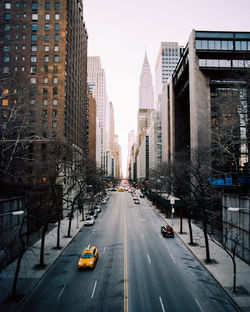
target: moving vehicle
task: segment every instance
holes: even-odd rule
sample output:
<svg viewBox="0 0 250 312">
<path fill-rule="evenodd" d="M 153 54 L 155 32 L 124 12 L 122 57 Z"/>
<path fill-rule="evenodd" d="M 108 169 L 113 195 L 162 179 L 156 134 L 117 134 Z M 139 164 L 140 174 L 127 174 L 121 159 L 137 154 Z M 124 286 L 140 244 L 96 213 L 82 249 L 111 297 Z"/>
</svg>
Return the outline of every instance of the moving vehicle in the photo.
<svg viewBox="0 0 250 312">
<path fill-rule="evenodd" d="M 164 236 L 162 237 L 166 237 L 169 238 L 174 237 L 174 231 L 172 227 L 170 226 L 162 226 L 161 229 L 161 234 Z"/>
<path fill-rule="evenodd" d="M 88 226 L 89 225 L 94 225 L 95 221 L 95 218 L 92 216 L 86 216 L 84 220 L 84 225 Z"/>
<path fill-rule="evenodd" d="M 78 269 L 91 268 L 93 269 L 95 266 L 96 262 L 98 259 L 98 249 L 94 246 L 88 245 L 83 251 L 79 259 L 78 264 Z"/>
</svg>

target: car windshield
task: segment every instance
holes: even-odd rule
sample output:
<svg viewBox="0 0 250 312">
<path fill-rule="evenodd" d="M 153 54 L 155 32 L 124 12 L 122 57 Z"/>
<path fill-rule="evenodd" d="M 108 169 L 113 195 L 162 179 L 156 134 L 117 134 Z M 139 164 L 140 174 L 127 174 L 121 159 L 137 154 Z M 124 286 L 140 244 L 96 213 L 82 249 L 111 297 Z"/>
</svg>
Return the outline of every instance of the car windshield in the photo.
<svg viewBox="0 0 250 312">
<path fill-rule="evenodd" d="M 93 219 L 89 217 L 88 217 L 87 216 L 86 221 L 89 221 Z"/>
<path fill-rule="evenodd" d="M 87 258 L 92 258 L 93 257 L 93 253 L 83 253 L 81 256 L 82 259 Z"/>
</svg>

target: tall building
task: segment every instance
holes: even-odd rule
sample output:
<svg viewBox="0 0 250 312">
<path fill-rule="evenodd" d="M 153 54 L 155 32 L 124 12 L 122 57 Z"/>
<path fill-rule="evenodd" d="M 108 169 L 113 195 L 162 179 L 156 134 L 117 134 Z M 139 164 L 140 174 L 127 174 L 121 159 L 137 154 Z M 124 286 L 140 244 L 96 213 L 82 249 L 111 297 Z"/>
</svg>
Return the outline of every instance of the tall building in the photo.
<svg viewBox="0 0 250 312">
<path fill-rule="evenodd" d="M 187 155 L 192 161 L 197 154 L 211 151 L 208 155 L 208 161 L 217 172 L 232 173 L 238 170 L 243 171 L 244 167 L 248 166 L 249 160 L 249 102 L 250 86 L 249 82 L 250 72 L 250 53 L 249 32 L 203 31 L 193 30 L 179 62 L 166 88 L 165 97 L 165 118 L 170 120 L 167 131 L 168 137 L 167 153 L 172 160 L 179 155 Z M 215 143 L 220 144 L 220 149 L 214 147 Z"/>
<path fill-rule="evenodd" d="M 155 97 L 156 109 L 158 106 L 158 98 L 162 91 L 163 84 L 167 83 L 168 79 L 173 72 L 183 51 L 183 47 L 179 46 L 177 42 L 161 42 L 161 43 L 155 67 Z"/>
<path fill-rule="evenodd" d="M 106 148 L 106 143 L 107 139 L 106 137 L 107 109 L 108 101 L 106 91 L 106 81 L 105 72 L 101 65 L 101 61 L 99 56 L 88 56 L 88 83 L 91 84 L 93 97 L 95 98 L 97 107 L 97 115 L 101 131 L 101 167 L 104 173 L 105 172 L 106 160 L 105 162 Z"/>
<path fill-rule="evenodd" d="M 96 126 L 97 121 L 96 114 L 96 102 L 92 95 L 88 89 L 88 98 L 86 120 L 87 120 L 86 129 L 87 144 L 86 151 L 86 155 L 88 159 L 95 163 L 96 163 L 96 155 L 97 145 L 96 134 L 97 128 L 96 130 L 97 124 Z"/>
<path fill-rule="evenodd" d="M 86 139 L 86 124 L 87 78 L 87 33 L 83 19 L 83 9 L 81 0 L 68 1 L 64 0 L 58 1 L 53 0 L 47 1 L 38 0 L 34 1 L 0 1 L 0 89 L 1 95 L 5 92 L 5 101 L 1 103 L 1 111 L 5 106 L 7 117 L 9 108 L 17 102 L 8 101 L 7 94 L 16 94 L 19 98 L 27 124 L 29 134 L 46 141 L 50 139 L 66 140 L 85 153 Z"/>
<path fill-rule="evenodd" d="M 145 54 L 144 60 L 143 64 L 140 77 L 139 96 L 139 109 L 153 109 L 154 107 L 154 91 L 152 81 L 152 76 L 150 66 L 148 60 L 146 52 Z"/>
</svg>

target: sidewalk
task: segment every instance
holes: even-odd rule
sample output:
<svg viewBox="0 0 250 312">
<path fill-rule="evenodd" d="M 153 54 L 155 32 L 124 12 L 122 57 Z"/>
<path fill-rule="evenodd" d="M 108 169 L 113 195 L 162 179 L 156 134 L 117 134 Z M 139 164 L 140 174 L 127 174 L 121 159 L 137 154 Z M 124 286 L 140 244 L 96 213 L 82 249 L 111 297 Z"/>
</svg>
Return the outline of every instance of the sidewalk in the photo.
<svg viewBox="0 0 250 312">
<path fill-rule="evenodd" d="M 61 225 L 60 229 L 61 233 L 60 238 L 60 243 L 61 249 L 56 249 L 57 235 L 57 226 L 53 230 L 46 234 L 45 241 L 44 261 L 47 266 L 43 269 L 39 269 L 35 266 L 39 264 L 40 256 L 40 249 L 41 239 L 26 251 L 22 260 L 17 287 L 17 293 L 28 294 L 35 286 L 52 265 L 64 250 L 71 242 L 82 227 L 81 217 L 78 218 L 78 230 L 77 227 L 77 218 L 75 213 L 74 219 L 72 219 L 71 230 L 71 237 L 66 237 L 68 233 L 68 225 L 69 221 L 67 217 L 61 221 Z M 0 311 L 9 312 L 15 311 L 19 303 L 9 302 L 10 301 L 5 302 L 6 298 L 11 292 L 13 279 L 16 267 L 16 260 L 1 271 L 0 276 Z"/>
<path fill-rule="evenodd" d="M 181 240 L 194 255 L 198 260 L 221 286 L 234 301 L 243 312 L 250 312 L 250 266 L 239 258 L 236 256 L 237 271 L 236 288 L 238 289 L 238 293 L 233 293 L 232 289 L 233 287 L 233 263 L 229 255 L 220 247 L 210 240 L 209 241 L 211 259 L 213 260 L 211 264 L 206 264 L 205 261 L 206 255 L 203 231 L 192 222 L 193 235 L 193 239 L 196 244 L 195 246 L 188 245 L 190 240 L 187 219 L 183 219 L 183 234 L 179 234 L 180 228 L 180 218 L 173 220 L 175 232 Z M 151 205 L 158 213 L 162 218 L 165 221 L 170 225 L 172 224 L 172 220 L 170 218 L 166 218 L 164 213 L 151 204 Z"/>
</svg>

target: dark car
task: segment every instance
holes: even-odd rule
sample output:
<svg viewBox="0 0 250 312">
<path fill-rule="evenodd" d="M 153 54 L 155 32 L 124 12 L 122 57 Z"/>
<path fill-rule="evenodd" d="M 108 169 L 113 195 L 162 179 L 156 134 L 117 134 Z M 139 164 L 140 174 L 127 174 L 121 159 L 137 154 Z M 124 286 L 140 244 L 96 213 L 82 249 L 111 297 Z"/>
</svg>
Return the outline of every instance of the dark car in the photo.
<svg viewBox="0 0 250 312">
<path fill-rule="evenodd" d="M 172 227 L 170 226 L 162 226 L 161 228 L 161 232 L 164 238 L 165 237 L 170 238 L 170 237 L 174 237 L 174 231 Z"/>
<path fill-rule="evenodd" d="M 91 216 L 92 216 L 96 219 L 98 215 L 98 214 L 96 210 L 90 210 L 88 214 Z"/>
</svg>

